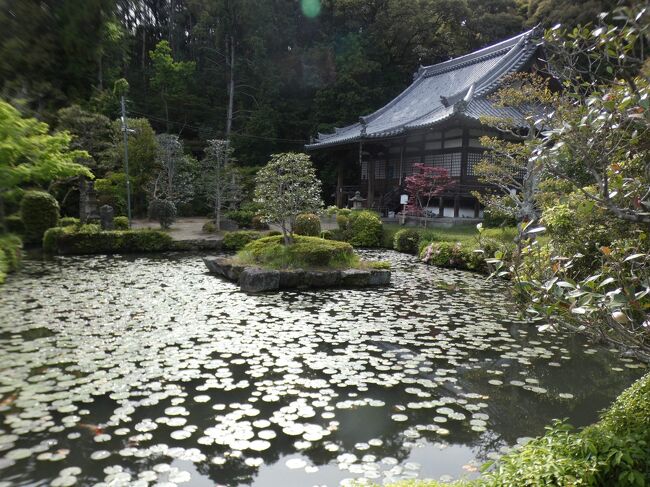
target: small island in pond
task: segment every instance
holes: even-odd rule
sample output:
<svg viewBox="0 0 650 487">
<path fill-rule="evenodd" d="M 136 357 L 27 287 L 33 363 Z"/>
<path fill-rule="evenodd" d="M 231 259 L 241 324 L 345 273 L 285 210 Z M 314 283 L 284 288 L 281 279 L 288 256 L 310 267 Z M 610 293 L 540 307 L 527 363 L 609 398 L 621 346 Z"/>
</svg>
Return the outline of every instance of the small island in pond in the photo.
<svg viewBox="0 0 650 487">
<path fill-rule="evenodd" d="M 321 238 L 295 235 L 291 244 L 285 245 L 281 234 L 256 240 L 248 244 L 233 257 L 205 257 L 204 261 L 209 271 L 239 283 L 242 291 L 249 292 L 261 292 L 288 289 L 382 286 L 390 283 L 391 273 L 389 264 L 384 262 L 363 261 L 354 252 L 351 244 Z"/>
</svg>

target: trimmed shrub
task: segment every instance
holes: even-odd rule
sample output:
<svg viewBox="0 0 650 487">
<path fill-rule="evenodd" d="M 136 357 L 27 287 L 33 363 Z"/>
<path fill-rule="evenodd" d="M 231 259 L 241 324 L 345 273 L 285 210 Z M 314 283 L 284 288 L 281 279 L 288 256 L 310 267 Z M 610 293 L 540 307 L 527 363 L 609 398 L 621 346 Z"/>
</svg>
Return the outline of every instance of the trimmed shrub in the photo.
<svg viewBox="0 0 650 487">
<path fill-rule="evenodd" d="M 168 229 L 175 220 L 176 219 L 177 211 L 176 207 L 173 202 L 166 200 L 154 200 L 149 203 L 148 214 L 149 218 L 158 222 L 162 229 Z"/>
<path fill-rule="evenodd" d="M 300 235 L 307 236 L 319 236 L 321 231 L 320 218 L 316 215 L 312 213 L 306 213 L 297 215 L 295 222 L 293 226 L 293 233 Z"/>
<path fill-rule="evenodd" d="M 245 228 L 251 228 L 253 224 L 253 219 L 256 215 L 254 210 L 239 209 L 241 210 L 235 210 L 229 211 L 225 214 L 228 219 L 232 220 L 237 223 L 240 227 Z"/>
<path fill-rule="evenodd" d="M 3 283 L 8 273 L 16 271 L 20 264 L 22 244 L 21 239 L 13 235 L 0 236 L 0 284 Z"/>
<path fill-rule="evenodd" d="M 454 243 L 450 242 L 432 242 L 424 246 L 419 258 L 424 262 L 435 266 L 478 271 L 486 271 L 486 264 L 482 254 L 474 251 L 474 247 L 468 246 L 458 242 Z"/>
<path fill-rule="evenodd" d="M 24 234 L 25 228 L 21 217 L 18 213 L 5 217 L 5 223 L 6 229 L 8 233 Z"/>
<path fill-rule="evenodd" d="M 398 251 L 410 254 L 417 255 L 419 250 L 419 246 L 421 235 L 417 230 L 411 229 L 401 229 L 395 233 L 393 241 L 393 248 Z"/>
<path fill-rule="evenodd" d="M 21 216 L 25 229 L 25 240 L 29 243 L 41 243 L 44 233 L 48 228 L 56 227 L 59 219 L 59 207 L 58 203 L 54 197 L 48 193 L 43 191 L 27 191 L 21 202 Z"/>
<path fill-rule="evenodd" d="M 352 212 L 350 217 L 350 221 L 348 230 L 349 234 L 348 242 L 356 247 L 380 247 L 382 240 L 383 230 L 382 223 L 379 217 L 373 212 L 363 210 Z"/>
<path fill-rule="evenodd" d="M 77 218 L 73 217 L 61 217 L 58 222 L 58 226 L 62 227 L 79 225 L 81 221 Z"/>
<path fill-rule="evenodd" d="M 282 232 L 277 230 L 272 230 L 267 233 L 267 236 L 273 236 L 282 235 Z"/>
<path fill-rule="evenodd" d="M 128 217 L 124 216 L 117 216 L 113 218 L 114 229 L 117 230 L 128 230 L 129 228 L 129 224 Z"/>
<path fill-rule="evenodd" d="M 238 258 L 244 263 L 256 264 L 274 268 L 345 268 L 354 266 L 359 262 L 351 245 L 347 243 L 306 236 L 295 236 L 293 244 L 285 246 L 281 235 L 258 239 L 250 243 L 238 254 Z"/>
<path fill-rule="evenodd" d="M 262 237 L 262 233 L 255 231 L 238 231 L 234 232 L 228 232 L 224 234 L 223 243 L 223 248 L 226 250 L 240 250 L 244 248 L 247 244 Z"/>
<path fill-rule="evenodd" d="M 336 217 L 336 222 L 338 226 L 339 230 L 340 230 L 344 231 L 348 229 L 349 221 L 349 220 L 348 216 L 340 214 L 339 213 Z"/>
<path fill-rule="evenodd" d="M 90 224 L 81 226 L 77 231 L 74 227 L 58 227 L 49 229 L 45 234 L 43 240 L 43 248 L 46 253 L 63 255 L 86 254 L 135 253 L 144 252 L 155 252 L 169 250 L 173 247 L 173 240 L 167 233 L 157 230 L 133 230 L 123 231 L 119 230 L 105 231 L 100 230 L 98 226 Z"/>
<path fill-rule="evenodd" d="M 205 233 L 215 233 L 216 231 L 216 224 L 212 221 L 207 221 L 202 227 L 202 232 Z"/>
</svg>

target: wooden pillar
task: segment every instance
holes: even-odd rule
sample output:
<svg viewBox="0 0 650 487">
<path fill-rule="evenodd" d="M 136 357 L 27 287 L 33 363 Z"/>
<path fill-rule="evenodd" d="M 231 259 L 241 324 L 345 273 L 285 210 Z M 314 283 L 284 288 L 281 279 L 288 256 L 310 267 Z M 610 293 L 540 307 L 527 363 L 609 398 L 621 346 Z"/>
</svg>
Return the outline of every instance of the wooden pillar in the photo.
<svg viewBox="0 0 650 487">
<path fill-rule="evenodd" d="M 444 199 L 442 196 L 438 198 L 438 216 L 440 217 L 444 217 Z"/>
<path fill-rule="evenodd" d="M 337 181 L 336 190 L 335 203 L 338 208 L 343 208 L 343 169 L 344 167 L 342 158 L 337 163 Z"/>
<path fill-rule="evenodd" d="M 474 218 L 479 218 L 480 212 L 480 202 L 476 198 L 474 205 Z"/>
<path fill-rule="evenodd" d="M 454 196 L 454 218 L 458 218 L 459 217 L 460 203 L 460 196 L 457 192 Z"/>
<path fill-rule="evenodd" d="M 368 208 L 372 208 L 374 203 L 375 181 L 375 163 L 374 159 L 370 159 L 367 164 L 368 170 L 368 182 L 367 205 Z"/>
</svg>

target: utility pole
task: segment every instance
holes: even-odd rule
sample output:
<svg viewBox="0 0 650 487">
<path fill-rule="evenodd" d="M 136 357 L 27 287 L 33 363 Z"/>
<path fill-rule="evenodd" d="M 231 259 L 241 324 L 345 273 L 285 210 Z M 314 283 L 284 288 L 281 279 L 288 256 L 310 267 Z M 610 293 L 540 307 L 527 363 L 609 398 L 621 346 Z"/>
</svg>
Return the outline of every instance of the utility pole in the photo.
<svg viewBox="0 0 650 487">
<path fill-rule="evenodd" d="M 129 229 L 131 226 L 131 222 L 132 218 L 131 211 L 131 193 L 129 173 L 128 156 L 128 130 L 129 132 L 127 121 L 125 103 L 125 97 L 122 93 L 121 98 L 122 126 L 124 142 L 124 160 L 125 164 L 124 166 L 126 183 L 127 201 L 127 213 L 129 225 Z"/>
</svg>

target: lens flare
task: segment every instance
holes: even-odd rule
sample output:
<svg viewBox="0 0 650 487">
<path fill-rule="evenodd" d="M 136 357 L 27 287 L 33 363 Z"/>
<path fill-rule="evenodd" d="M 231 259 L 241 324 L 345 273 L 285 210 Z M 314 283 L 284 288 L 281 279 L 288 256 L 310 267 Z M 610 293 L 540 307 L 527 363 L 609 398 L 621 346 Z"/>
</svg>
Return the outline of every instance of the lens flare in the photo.
<svg viewBox="0 0 650 487">
<path fill-rule="evenodd" d="M 301 0 L 301 8 L 303 15 L 309 18 L 314 18 L 318 16 L 321 10 L 321 5 L 320 0 Z"/>
</svg>

